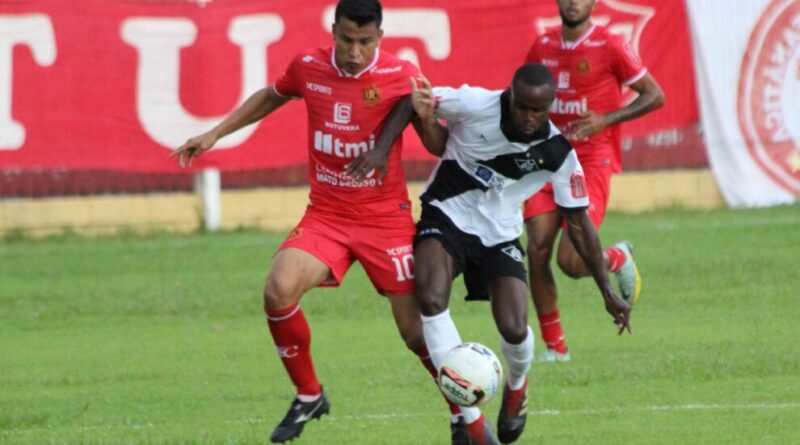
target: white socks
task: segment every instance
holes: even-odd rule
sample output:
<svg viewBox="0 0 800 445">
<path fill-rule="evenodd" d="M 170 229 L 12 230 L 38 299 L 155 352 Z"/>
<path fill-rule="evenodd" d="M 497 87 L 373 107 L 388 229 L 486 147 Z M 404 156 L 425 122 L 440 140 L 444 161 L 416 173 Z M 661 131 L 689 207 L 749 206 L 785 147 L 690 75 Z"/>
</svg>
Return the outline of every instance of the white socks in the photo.
<svg viewBox="0 0 800 445">
<path fill-rule="evenodd" d="M 437 370 L 440 369 L 445 354 L 455 347 L 462 343 L 459 333 L 451 317 L 448 309 L 436 315 L 430 317 L 423 315 L 421 317 L 423 324 L 423 331 L 426 344 L 432 361 Z M 481 417 L 481 411 L 477 408 L 460 407 L 461 411 L 466 423 L 472 423 Z"/>
<path fill-rule="evenodd" d="M 520 344 L 511 344 L 507 342 L 501 337 L 500 342 L 500 346 L 507 363 L 508 369 L 508 376 L 507 381 L 508 385 L 511 390 L 516 390 L 521 388 L 525 382 L 525 379 L 530 369 L 534 354 L 534 338 L 532 330 L 529 325 L 527 328 L 527 336 Z"/>
</svg>

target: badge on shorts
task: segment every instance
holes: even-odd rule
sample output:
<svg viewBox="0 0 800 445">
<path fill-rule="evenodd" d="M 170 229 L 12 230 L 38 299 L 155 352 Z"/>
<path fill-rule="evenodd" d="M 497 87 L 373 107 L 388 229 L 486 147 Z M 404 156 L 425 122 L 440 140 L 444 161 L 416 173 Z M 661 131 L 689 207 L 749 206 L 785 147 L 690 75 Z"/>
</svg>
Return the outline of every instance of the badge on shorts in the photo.
<svg viewBox="0 0 800 445">
<path fill-rule="evenodd" d="M 287 237 L 287 241 L 293 240 L 298 238 L 302 235 L 303 229 L 304 228 L 298 227 L 292 230 Z"/>
</svg>

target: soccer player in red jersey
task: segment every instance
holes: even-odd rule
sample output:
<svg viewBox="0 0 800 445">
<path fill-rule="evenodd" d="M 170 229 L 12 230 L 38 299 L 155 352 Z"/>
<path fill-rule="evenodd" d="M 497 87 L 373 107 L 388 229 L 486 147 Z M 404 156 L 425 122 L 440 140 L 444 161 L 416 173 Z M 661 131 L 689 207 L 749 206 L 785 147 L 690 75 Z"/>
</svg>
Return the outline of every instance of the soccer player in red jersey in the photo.
<svg viewBox="0 0 800 445">
<path fill-rule="evenodd" d="M 639 57 L 623 38 L 592 22 L 591 15 L 596 6 L 597 0 L 556 0 L 563 25 L 550 30 L 536 40 L 529 52 L 525 62 L 543 64 L 553 72 L 556 84 L 556 96 L 549 115 L 557 127 L 570 138 L 584 170 L 590 201 L 589 216 L 597 228 L 602 224 L 609 198 L 611 175 L 621 170 L 619 123 L 636 118 L 660 107 L 665 99 L 662 90 L 643 65 Z M 557 306 L 557 291 L 550 264 L 556 238 L 564 222 L 554 199 L 552 187 L 548 186 L 531 197 L 525 204 L 524 214 L 527 233 L 531 291 L 541 330 L 547 349 L 540 357 L 540 361 L 568 361 L 569 353 L 564 338 Z M 603 251 L 608 270 L 616 274 L 622 296 L 630 303 L 637 302 L 641 289 L 641 279 L 633 258 L 632 245 L 624 240 Z M 589 270 L 577 252 L 568 234 L 564 233 L 559 242 L 557 260 L 559 267 L 571 278 L 589 277 Z M 629 104 L 622 106 L 621 87 L 629 87 L 640 94 Z"/>
<path fill-rule="evenodd" d="M 380 50 L 382 9 L 378 0 L 341 0 L 337 6 L 332 31 L 335 43 L 333 48 L 309 50 L 298 54 L 275 84 L 256 92 L 220 124 L 207 132 L 192 138 L 173 152 L 182 166 L 211 148 L 222 137 L 267 116 L 293 98 L 304 98 L 308 113 L 308 179 L 310 183 L 310 202 L 302 219 L 279 248 L 267 277 L 264 292 L 264 302 L 269 328 L 283 364 L 297 390 L 297 396 L 286 415 L 271 435 L 271 442 L 282 443 L 300 436 L 306 422 L 329 412 L 330 405 L 315 372 L 310 351 L 311 334 L 299 301 L 306 292 L 318 286 L 338 286 L 354 260 L 361 263 L 377 292 L 388 297 L 396 324 L 406 344 L 421 360 L 431 374 L 436 375 L 423 339 L 419 308 L 414 298 L 413 255 L 412 246 L 415 228 L 400 159 L 402 143 L 400 138 L 386 150 L 373 150 L 387 116 L 400 99 L 410 94 L 409 78 L 420 74 L 415 66 Z M 469 444 L 469 439 L 458 407 L 451 404 L 453 444 Z M 380 135 L 394 140 L 403 128 L 399 127 Z"/>
</svg>

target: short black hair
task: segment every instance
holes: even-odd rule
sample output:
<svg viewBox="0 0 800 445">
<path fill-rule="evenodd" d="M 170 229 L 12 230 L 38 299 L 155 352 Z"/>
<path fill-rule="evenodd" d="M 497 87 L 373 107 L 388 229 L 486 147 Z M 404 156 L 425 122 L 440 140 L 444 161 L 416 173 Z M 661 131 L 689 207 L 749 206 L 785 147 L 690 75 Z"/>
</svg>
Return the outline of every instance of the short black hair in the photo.
<svg viewBox="0 0 800 445">
<path fill-rule="evenodd" d="M 550 70 L 542 64 L 525 64 L 516 70 L 513 79 L 513 84 L 520 82 L 530 86 L 548 86 L 555 89 L 555 85 L 553 76 Z"/>
<path fill-rule="evenodd" d="M 354 22 L 360 27 L 374 22 L 379 29 L 382 22 L 382 7 L 380 1 L 376 0 L 340 0 L 335 10 L 335 22 L 338 23 L 340 18 L 344 17 Z"/>
</svg>

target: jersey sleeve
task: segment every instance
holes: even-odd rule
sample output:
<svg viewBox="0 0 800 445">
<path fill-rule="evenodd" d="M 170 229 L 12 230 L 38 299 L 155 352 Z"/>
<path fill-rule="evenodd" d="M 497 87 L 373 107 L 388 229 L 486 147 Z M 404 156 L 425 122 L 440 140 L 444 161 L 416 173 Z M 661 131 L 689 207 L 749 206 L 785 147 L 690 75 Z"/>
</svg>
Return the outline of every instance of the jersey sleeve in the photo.
<svg viewBox="0 0 800 445">
<path fill-rule="evenodd" d="M 638 55 L 627 41 L 620 35 L 611 35 L 609 48 L 612 71 L 622 86 L 629 86 L 644 77 L 647 71 Z"/>
<path fill-rule="evenodd" d="M 584 175 L 582 167 L 579 162 L 575 150 L 571 150 L 558 170 L 551 176 L 551 182 L 553 187 L 555 202 L 562 211 L 575 211 L 584 209 L 589 206 L 589 198 Z"/>
<path fill-rule="evenodd" d="M 433 91 L 437 104 L 436 113 L 437 117 L 442 118 L 450 122 L 455 122 L 459 120 L 461 114 L 462 102 L 462 89 L 457 89 L 450 87 L 434 87 Z"/>
<path fill-rule="evenodd" d="M 297 55 L 290 63 L 286 70 L 274 84 L 273 88 L 279 96 L 290 97 L 302 97 L 302 93 L 303 89 L 301 87 L 302 83 L 300 77 L 301 72 L 300 63 L 300 59 L 304 55 Z"/>
</svg>

